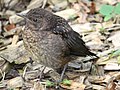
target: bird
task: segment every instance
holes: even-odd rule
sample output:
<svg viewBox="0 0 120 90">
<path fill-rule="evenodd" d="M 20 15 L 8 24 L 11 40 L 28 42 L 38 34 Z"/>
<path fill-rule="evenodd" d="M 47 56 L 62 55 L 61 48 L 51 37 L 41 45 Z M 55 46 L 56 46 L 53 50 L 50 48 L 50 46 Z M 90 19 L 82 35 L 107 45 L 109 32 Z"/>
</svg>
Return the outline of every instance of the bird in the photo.
<svg viewBox="0 0 120 90">
<path fill-rule="evenodd" d="M 22 33 L 23 40 L 25 48 L 28 52 L 33 60 L 47 67 L 53 68 L 56 71 L 60 71 L 61 68 L 62 70 L 67 63 L 76 59 L 79 57 L 93 56 L 98 57 L 96 54 L 92 53 L 89 48 L 85 45 L 85 43 L 82 39 L 80 35 L 80 34 L 73 30 L 66 20 L 63 18 L 54 14 L 51 12 L 41 8 L 40 8 L 31 9 L 31 10 L 25 14 L 16 14 L 19 16 L 24 18 L 25 22 L 25 27 Z"/>
</svg>

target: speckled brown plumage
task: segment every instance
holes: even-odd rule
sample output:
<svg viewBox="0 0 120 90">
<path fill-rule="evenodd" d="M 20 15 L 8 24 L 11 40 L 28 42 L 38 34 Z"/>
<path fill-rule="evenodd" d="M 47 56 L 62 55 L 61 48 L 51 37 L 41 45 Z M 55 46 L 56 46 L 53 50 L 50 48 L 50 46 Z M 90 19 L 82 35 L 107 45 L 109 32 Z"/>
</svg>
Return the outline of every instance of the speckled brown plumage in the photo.
<svg viewBox="0 0 120 90">
<path fill-rule="evenodd" d="M 95 54 L 91 53 L 89 49 L 86 47 L 84 42 L 81 38 L 80 35 L 71 28 L 66 20 L 61 17 L 55 15 L 50 12 L 40 8 L 30 10 L 24 17 L 26 22 L 25 28 L 23 32 L 23 39 L 26 50 L 29 52 L 33 60 L 35 60 L 41 64 L 52 68 L 56 70 L 62 67 L 67 63 L 72 60 L 73 60 L 79 56 L 88 56 L 86 55 L 92 56 L 96 56 Z"/>
</svg>

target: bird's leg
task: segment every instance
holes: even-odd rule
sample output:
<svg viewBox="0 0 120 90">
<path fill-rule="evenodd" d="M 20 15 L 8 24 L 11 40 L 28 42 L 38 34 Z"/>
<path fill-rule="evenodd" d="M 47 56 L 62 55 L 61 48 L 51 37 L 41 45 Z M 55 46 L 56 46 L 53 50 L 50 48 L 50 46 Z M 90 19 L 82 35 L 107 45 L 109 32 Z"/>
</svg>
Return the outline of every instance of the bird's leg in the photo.
<svg viewBox="0 0 120 90">
<path fill-rule="evenodd" d="M 60 81 L 60 83 L 63 79 L 64 74 L 68 64 L 65 64 L 61 74 Z"/>
<path fill-rule="evenodd" d="M 43 70 L 41 70 L 39 76 L 39 80 L 41 80 L 43 75 L 44 75 L 44 71 L 46 67 L 47 66 L 43 66 Z M 28 58 L 30 59 L 29 62 L 32 66 L 33 65 L 33 61 L 31 57 Z"/>
<path fill-rule="evenodd" d="M 54 70 L 49 71 L 49 75 L 53 78 L 51 79 L 54 79 L 58 85 L 63 79 L 64 74 L 67 67 L 67 64 L 65 64 L 63 68 L 62 73 L 60 69 L 56 70 L 58 71 L 52 71 Z M 61 76 L 60 74 L 61 72 Z"/>
<path fill-rule="evenodd" d="M 61 88 L 59 86 L 60 83 L 63 79 L 64 74 L 68 64 L 65 64 L 60 77 L 59 82 L 58 80 L 55 88 L 57 89 Z"/>
</svg>

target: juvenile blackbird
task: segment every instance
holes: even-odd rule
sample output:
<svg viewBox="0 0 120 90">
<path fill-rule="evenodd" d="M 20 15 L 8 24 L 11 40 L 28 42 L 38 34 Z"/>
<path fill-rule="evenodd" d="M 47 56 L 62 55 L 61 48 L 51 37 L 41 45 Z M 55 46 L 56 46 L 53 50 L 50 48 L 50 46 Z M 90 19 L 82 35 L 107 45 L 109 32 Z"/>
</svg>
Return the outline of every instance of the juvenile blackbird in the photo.
<svg viewBox="0 0 120 90">
<path fill-rule="evenodd" d="M 66 20 L 59 16 L 55 15 L 48 11 L 40 8 L 36 8 L 31 10 L 25 15 L 22 15 L 23 19 L 24 17 L 25 19 L 26 24 L 23 33 L 23 39 L 26 50 L 29 52 L 33 60 L 35 60 L 39 63 L 52 68 L 56 70 L 58 70 L 61 68 L 66 64 L 72 60 L 74 60 L 79 56 L 87 56 L 87 55 L 91 56 L 95 56 L 97 57 L 94 53 L 90 52 L 90 50 L 85 46 L 85 42 L 81 39 L 80 35 L 72 29 Z M 21 16 L 20 13 L 19 16 Z"/>
</svg>

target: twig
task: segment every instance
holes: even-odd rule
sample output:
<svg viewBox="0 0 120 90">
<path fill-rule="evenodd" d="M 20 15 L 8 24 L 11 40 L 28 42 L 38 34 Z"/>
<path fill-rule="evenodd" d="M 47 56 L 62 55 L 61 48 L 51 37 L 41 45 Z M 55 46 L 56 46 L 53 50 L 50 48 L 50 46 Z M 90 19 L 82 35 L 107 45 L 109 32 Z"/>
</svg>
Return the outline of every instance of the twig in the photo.
<svg viewBox="0 0 120 90">
<path fill-rule="evenodd" d="M 111 27 L 105 30 L 109 31 L 112 30 L 116 30 L 120 29 L 120 27 Z"/>
<path fill-rule="evenodd" d="M 104 28 L 109 31 L 109 30 L 113 30 L 120 29 L 120 24 L 114 24 L 110 27 L 108 28 Z"/>
<path fill-rule="evenodd" d="M 22 75 L 24 79 L 26 72 L 28 66 L 26 66 L 23 72 L 23 75 Z"/>
<path fill-rule="evenodd" d="M 47 0 L 43 0 L 43 3 L 42 8 L 44 8 L 47 2 Z"/>
<path fill-rule="evenodd" d="M 0 69 L 0 73 L 2 76 L 2 82 L 4 80 L 5 76 L 5 72 L 1 72 L 3 71 Z"/>
</svg>

